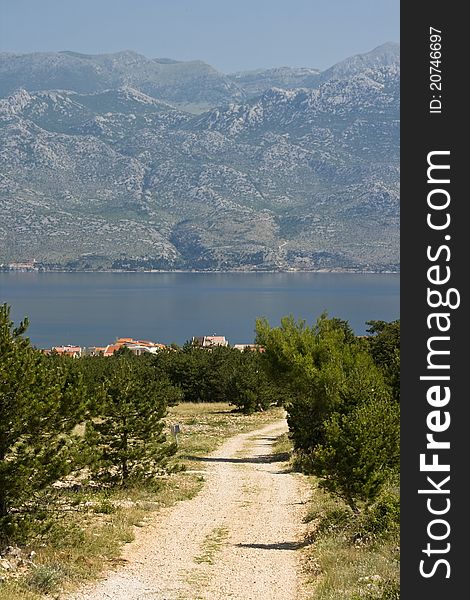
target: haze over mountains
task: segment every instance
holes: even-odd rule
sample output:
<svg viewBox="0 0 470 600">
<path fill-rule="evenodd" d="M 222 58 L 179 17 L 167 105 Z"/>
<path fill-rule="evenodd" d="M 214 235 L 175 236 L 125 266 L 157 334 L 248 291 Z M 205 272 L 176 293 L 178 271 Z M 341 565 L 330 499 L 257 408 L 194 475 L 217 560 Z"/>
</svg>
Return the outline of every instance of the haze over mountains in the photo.
<svg viewBox="0 0 470 600">
<path fill-rule="evenodd" d="M 105 55 L 85 55 L 71 52 L 0 55 L 0 264 L 27 260 L 74 269 L 130 268 L 254 270 L 308 269 L 399 270 L 399 46 L 390 42 L 366 54 L 350 58 L 322 72 L 312 68 L 283 67 L 224 75 L 201 61 L 179 62 L 168 59 L 149 59 L 131 51 Z"/>
</svg>

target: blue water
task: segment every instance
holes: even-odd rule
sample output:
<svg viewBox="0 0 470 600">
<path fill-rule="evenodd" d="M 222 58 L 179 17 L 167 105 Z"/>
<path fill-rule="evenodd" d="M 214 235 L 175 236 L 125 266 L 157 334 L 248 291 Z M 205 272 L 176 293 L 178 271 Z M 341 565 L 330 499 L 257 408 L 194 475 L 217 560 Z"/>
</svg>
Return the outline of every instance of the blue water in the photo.
<svg viewBox="0 0 470 600">
<path fill-rule="evenodd" d="M 7 302 L 12 308 L 12 316 L 15 323 L 28 315 L 30 322 L 28 335 L 34 345 L 45 348 L 60 344 L 75 344 L 83 346 L 105 345 L 120 337 L 131 337 L 166 343 L 182 344 L 194 335 L 225 335 L 231 344 L 253 342 L 255 321 L 259 317 L 266 317 L 272 326 L 278 325 L 282 316 L 291 314 L 312 324 L 324 310 L 330 316 L 347 320 L 358 336 L 366 332 L 366 321 L 378 319 L 388 321 L 399 319 L 400 278 L 397 274 L 291 273 L 40 273 L 0 273 L 0 303 Z"/>
</svg>

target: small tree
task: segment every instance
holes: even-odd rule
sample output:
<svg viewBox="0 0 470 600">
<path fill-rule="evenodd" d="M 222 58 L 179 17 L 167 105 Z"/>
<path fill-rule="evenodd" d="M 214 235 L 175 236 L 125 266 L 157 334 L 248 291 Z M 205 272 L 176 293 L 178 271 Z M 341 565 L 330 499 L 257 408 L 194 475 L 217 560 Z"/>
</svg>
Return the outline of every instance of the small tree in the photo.
<svg viewBox="0 0 470 600">
<path fill-rule="evenodd" d="M 370 352 L 376 365 L 381 369 L 392 390 L 394 399 L 398 401 L 400 397 L 400 320 L 389 322 L 374 320 L 365 323 L 370 327 L 366 330 L 372 335 L 367 338 Z"/>
<path fill-rule="evenodd" d="M 66 362 L 52 361 L 31 346 L 29 340 L 23 336 L 28 324 L 26 318 L 16 329 L 10 318 L 10 308 L 5 303 L 0 308 L 0 517 L 4 525 L 15 511 L 27 509 L 49 489 L 50 485 L 73 470 L 75 438 L 70 433 L 80 418 L 84 403 L 84 391 L 79 377 L 68 371 Z"/>
<path fill-rule="evenodd" d="M 179 396 L 179 392 L 165 379 L 155 379 L 155 371 L 148 363 L 122 356 L 107 359 L 113 362 L 113 372 L 109 380 L 104 383 L 102 399 L 95 417 L 87 423 L 86 438 L 93 454 L 92 471 L 94 478 L 113 483 L 125 484 L 134 479 L 148 480 L 163 469 L 169 457 L 176 452 L 176 444 L 168 443 L 163 432 L 164 424 L 163 419 L 169 402 L 174 403 Z"/>
<path fill-rule="evenodd" d="M 269 375 L 284 390 L 290 433 L 296 450 L 309 451 L 324 440 L 324 423 L 333 412 L 342 412 L 344 404 L 351 404 L 356 396 L 349 393 L 350 383 L 357 388 L 369 389 L 375 386 L 370 382 L 371 378 L 381 378 L 371 358 L 356 340 L 346 322 L 339 319 L 328 319 L 324 313 L 311 328 L 302 321 L 296 321 L 291 317 L 282 318 L 280 328 L 271 328 L 265 320 L 257 320 L 257 342 L 266 348 L 263 361 Z"/>
<path fill-rule="evenodd" d="M 184 401 L 191 402 L 205 402 L 210 401 L 215 392 L 210 385 L 210 381 L 214 375 L 211 371 L 211 353 L 206 350 L 186 343 L 181 351 L 161 352 L 157 354 L 154 359 L 155 363 L 155 368 L 166 374 L 172 383 L 180 388 L 182 392 Z"/>
<path fill-rule="evenodd" d="M 400 418 L 398 405 L 386 397 L 379 397 L 372 393 L 369 398 L 357 406 L 348 414 L 334 414 L 325 425 L 325 443 L 316 447 L 311 456 L 313 471 L 323 479 L 321 485 L 332 493 L 344 499 L 354 512 L 358 512 L 358 501 L 369 504 L 375 499 L 392 474 L 398 472 L 400 452 Z"/>
<path fill-rule="evenodd" d="M 284 318 L 279 328 L 271 329 L 266 321 L 257 321 L 257 341 L 266 347 L 265 360 L 269 374 L 284 388 L 289 399 L 286 406 L 291 437 L 303 470 L 323 478 L 323 487 L 345 499 L 354 511 L 358 511 L 358 502 L 369 502 L 374 499 L 391 473 L 398 465 L 399 437 L 399 405 L 391 400 L 392 391 L 383 369 L 375 363 L 369 345 L 355 337 L 345 321 L 328 318 L 323 314 L 311 328 L 302 321 L 295 322 L 292 318 Z"/>
<path fill-rule="evenodd" d="M 232 374 L 227 382 L 225 395 L 228 402 L 236 406 L 245 414 L 249 414 L 267 409 L 273 404 L 281 404 L 282 395 L 277 387 L 272 382 L 262 367 L 261 357 L 259 353 L 248 350 L 241 352 L 237 350 L 233 350 L 237 359 L 233 366 Z"/>
</svg>

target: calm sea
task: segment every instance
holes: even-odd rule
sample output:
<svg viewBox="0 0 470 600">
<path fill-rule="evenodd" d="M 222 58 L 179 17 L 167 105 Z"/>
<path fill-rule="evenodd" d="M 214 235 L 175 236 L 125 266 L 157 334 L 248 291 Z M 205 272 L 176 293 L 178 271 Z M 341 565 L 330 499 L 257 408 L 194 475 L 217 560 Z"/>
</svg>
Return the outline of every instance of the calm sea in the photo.
<svg viewBox="0 0 470 600">
<path fill-rule="evenodd" d="M 43 348 L 61 344 L 75 344 L 83 346 L 102 345 L 113 342 L 118 337 L 131 337 L 165 343 L 182 344 L 194 335 L 225 335 L 231 344 L 253 342 L 255 321 L 259 317 L 266 317 L 272 326 L 278 325 L 282 316 L 291 314 L 312 324 L 324 310 L 330 316 L 348 320 L 357 335 L 365 334 L 367 320 L 394 320 L 399 318 L 400 279 L 398 274 L 288 273 L 71 273 L 0 273 L 0 303 L 11 304 L 14 323 L 26 316 L 31 320 L 28 334 L 33 344 Z"/>
</svg>

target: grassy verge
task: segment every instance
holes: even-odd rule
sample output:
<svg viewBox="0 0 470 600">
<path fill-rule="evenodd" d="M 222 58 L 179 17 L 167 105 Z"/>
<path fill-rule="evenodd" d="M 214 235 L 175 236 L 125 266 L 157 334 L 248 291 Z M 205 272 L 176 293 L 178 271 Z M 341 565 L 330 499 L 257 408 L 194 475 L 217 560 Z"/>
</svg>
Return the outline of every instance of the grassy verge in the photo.
<svg viewBox="0 0 470 600">
<path fill-rule="evenodd" d="M 399 533 L 396 518 L 391 516 L 396 506 L 396 496 L 389 491 L 370 511 L 359 516 L 354 515 L 342 501 L 335 499 L 317 487 L 312 477 L 312 494 L 308 516 L 310 544 L 304 549 L 305 574 L 311 589 L 311 598 L 317 600 L 399 600 Z"/>
<path fill-rule="evenodd" d="M 166 420 L 169 427 L 176 423 L 180 425 L 181 432 L 178 436 L 178 451 L 175 459 L 190 469 L 195 466 L 192 458 L 206 455 L 214 450 L 231 436 L 258 428 L 284 416 L 285 410 L 279 407 L 274 407 L 267 411 L 246 415 L 233 411 L 233 407 L 227 403 L 183 403 L 170 408 Z"/>
<path fill-rule="evenodd" d="M 59 598 L 62 592 L 67 592 L 96 577 L 104 570 L 120 564 L 123 546 L 134 539 L 136 528 L 144 526 L 158 509 L 192 497 L 200 490 L 203 484 L 203 474 L 192 472 L 204 470 L 200 463 L 196 463 L 190 458 L 202 456 L 214 450 L 230 436 L 255 429 L 282 417 L 285 413 L 279 408 L 251 415 L 233 413 L 233 407 L 226 403 L 198 404 L 183 403 L 170 409 L 166 421 L 169 433 L 171 424 L 179 423 L 181 430 L 178 436 L 178 451 L 174 461 L 187 469 L 158 479 L 152 486 L 109 490 L 85 489 L 58 489 L 56 500 L 33 525 L 24 544 L 14 550 L 22 552 L 19 557 L 5 556 L 0 566 L 0 600 L 39 600 L 46 597 Z M 4 568 L 7 563 L 14 564 L 14 568 Z"/>
<path fill-rule="evenodd" d="M 288 461 L 292 468 L 292 462 L 291 458 L 292 454 L 292 443 L 288 436 L 288 433 L 284 433 L 277 439 L 273 445 L 273 453 L 279 460 L 283 460 Z"/>
<path fill-rule="evenodd" d="M 344 502 L 331 496 L 318 487 L 318 480 L 314 477 L 309 477 L 311 492 L 306 519 L 307 526 L 306 545 L 302 550 L 303 573 L 306 591 L 306 597 L 312 600 L 399 600 L 399 536 L 397 510 L 398 499 L 395 490 L 387 490 L 374 506 L 367 512 L 359 516 L 353 515 Z M 275 454 L 292 455 L 292 444 L 286 433 L 275 442 L 273 450 Z"/>
</svg>

